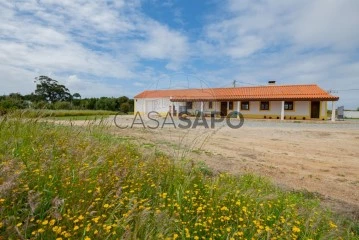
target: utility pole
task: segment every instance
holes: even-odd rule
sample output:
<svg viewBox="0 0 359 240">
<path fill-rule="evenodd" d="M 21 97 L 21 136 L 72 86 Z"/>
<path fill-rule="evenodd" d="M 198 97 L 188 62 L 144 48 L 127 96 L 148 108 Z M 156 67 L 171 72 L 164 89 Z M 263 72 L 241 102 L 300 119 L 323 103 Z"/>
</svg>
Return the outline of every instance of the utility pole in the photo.
<svg viewBox="0 0 359 240">
<path fill-rule="evenodd" d="M 236 85 L 237 80 L 233 80 L 233 86 L 235 89 Z"/>
</svg>

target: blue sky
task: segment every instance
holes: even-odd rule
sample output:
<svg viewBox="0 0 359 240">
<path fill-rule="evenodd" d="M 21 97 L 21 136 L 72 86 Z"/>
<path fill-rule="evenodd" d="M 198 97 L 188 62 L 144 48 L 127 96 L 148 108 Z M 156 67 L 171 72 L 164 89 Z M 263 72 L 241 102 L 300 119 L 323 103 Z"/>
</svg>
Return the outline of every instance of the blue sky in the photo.
<svg viewBox="0 0 359 240">
<path fill-rule="evenodd" d="M 83 97 L 116 96 L 126 95 L 132 97 L 145 89 L 192 87 L 231 87 L 233 80 L 237 80 L 237 86 L 265 85 L 268 80 L 275 80 L 280 84 L 303 84 L 316 83 L 326 90 L 341 90 L 334 93 L 340 96 L 340 103 L 349 108 L 359 107 L 359 91 L 354 89 L 359 89 L 359 1 L 355 0 L 262 0 L 258 1 L 242 0 L 203 1 L 175 0 L 90 1 L 78 0 L 22 0 L 12 1 L 0 0 L 0 93 L 19 92 L 25 94 L 34 91 L 33 78 L 40 75 L 48 75 L 68 86 L 72 93 L 79 92 Z"/>
</svg>

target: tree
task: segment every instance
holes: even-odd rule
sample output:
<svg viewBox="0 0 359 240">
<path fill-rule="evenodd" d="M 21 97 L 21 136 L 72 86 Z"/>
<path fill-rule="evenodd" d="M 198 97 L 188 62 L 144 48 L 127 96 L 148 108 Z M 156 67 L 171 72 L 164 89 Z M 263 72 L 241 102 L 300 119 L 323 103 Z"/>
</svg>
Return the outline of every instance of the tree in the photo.
<svg viewBox="0 0 359 240">
<path fill-rule="evenodd" d="M 96 105 L 95 106 L 96 110 L 103 110 L 116 111 L 116 100 L 113 98 L 102 97 L 96 101 Z"/>
<path fill-rule="evenodd" d="M 120 111 L 124 113 L 128 113 L 130 109 L 130 104 L 127 102 L 125 102 L 121 104 L 120 107 Z"/>
<path fill-rule="evenodd" d="M 71 96 L 75 99 L 81 99 L 81 95 L 79 93 L 75 93 Z"/>
<path fill-rule="evenodd" d="M 46 76 L 40 76 L 35 78 L 35 83 L 37 83 L 36 87 L 35 94 L 39 96 L 44 100 L 53 103 L 59 101 L 64 101 L 69 100 L 73 97 L 72 96 L 69 91 L 65 86 L 60 84 L 55 80 Z"/>
</svg>

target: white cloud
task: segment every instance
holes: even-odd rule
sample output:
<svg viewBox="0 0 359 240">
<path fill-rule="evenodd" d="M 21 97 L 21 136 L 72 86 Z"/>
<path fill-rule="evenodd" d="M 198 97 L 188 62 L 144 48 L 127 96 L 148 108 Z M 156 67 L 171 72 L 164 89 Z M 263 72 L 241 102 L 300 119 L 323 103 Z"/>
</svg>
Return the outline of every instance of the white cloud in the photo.
<svg viewBox="0 0 359 240">
<path fill-rule="evenodd" d="M 44 73 L 52 72 L 60 78 L 66 78 L 71 75 L 90 75 L 94 78 L 104 81 L 110 86 L 117 87 L 112 83 L 107 81 L 106 78 L 114 78 L 120 81 L 134 79 L 138 74 L 137 70 L 142 59 L 159 59 L 164 61 L 164 65 L 175 67 L 180 67 L 186 57 L 187 41 L 186 36 L 146 16 L 141 11 L 139 1 L 99 1 L 67 0 L 61 1 L 49 0 L 8 2 L 0 1 L 0 63 L 2 67 L 2 78 L 8 80 L 13 79 L 12 68 L 22 69 L 32 74 L 31 78 Z M 100 88 L 96 89 L 105 96 L 110 89 Z M 18 91 L 23 92 L 29 91 L 19 84 Z M 10 91 L 10 89 L 3 88 L 4 93 Z"/>
<path fill-rule="evenodd" d="M 329 48 L 333 50 L 349 49 L 353 50 L 359 48 L 359 33 L 357 25 L 359 21 L 359 2 L 355 0 L 346 0 L 342 1 L 330 0 L 319 0 L 315 1 L 309 0 L 292 1 L 285 0 L 271 1 L 267 0 L 257 1 L 243 1 L 229 0 L 222 14 L 223 18 L 212 23 L 207 26 L 205 31 L 206 41 L 213 44 L 219 52 L 227 56 L 236 57 L 246 57 L 260 50 L 276 45 L 288 42 L 295 45 L 298 50 L 309 48 Z"/>
<path fill-rule="evenodd" d="M 128 90 L 127 92 L 122 85 L 116 84 L 112 84 L 110 85 L 104 82 L 100 79 L 96 81 L 92 81 L 87 79 L 82 79 L 75 75 L 71 75 L 66 79 L 63 80 L 64 84 L 71 90 L 72 93 L 79 92 L 83 98 L 86 97 L 101 97 L 105 96 L 110 97 L 116 97 L 126 95 L 128 94 Z"/>
<path fill-rule="evenodd" d="M 167 86 L 174 78 L 170 72 L 187 69 L 208 82 L 209 86 L 228 86 L 233 79 L 254 84 L 262 84 L 271 79 L 275 79 L 282 83 L 317 83 L 325 89 L 358 88 L 358 69 L 359 29 L 357 25 L 359 21 L 359 1 L 355 0 L 283 0 L 271 1 L 231 0 L 218 2 L 217 10 L 202 18 L 206 23 L 199 29 L 184 29 L 191 25 L 191 19 L 186 16 L 184 7 L 173 9 L 178 3 L 153 0 L 152 4 L 165 4 L 169 11 L 174 11 L 174 18 L 178 18 L 187 24 L 179 23 L 181 30 L 172 28 L 164 22 L 153 19 L 145 13 L 140 0 L 127 1 L 123 0 L 96 0 L 92 1 L 78 0 L 34 0 L 0 1 L 0 72 L 2 76 L 0 83 L 2 93 L 16 92 L 29 93 L 34 89 L 33 78 L 39 75 L 49 75 L 67 84 L 72 92 L 78 91 L 85 96 L 133 95 L 141 90 L 155 86 L 159 88 Z M 354 92 L 339 93 L 344 103 L 353 106 L 359 101 Z M 188 85 L 184 75 L 175 80 L 181 85 Z M 202 17 L 196 15 L 196 21 Z M 162 81 L 164 86 L 157 86 Z"/>
<path fill-rule="evenodd" d="M 166 67 L 173 70 L 177 70 L 182 63 L 187 57 L 188 51 L 187 38 L 180 33 L 173 31 L 162 25 L 156 22 L 148 20 L 146 24 L 146 28 L 143 24 L 143 30 L 147 33 L 146 41 L 140 40 L 135 40 L 133 44 L 133 48 L 136 49 L 138 55 L 143 58 L 152 59 L 170 59 L 170 61 Z"/>
<path fill-rule="evenodd" d="M 357 59 L 359 46 L 359 29 L 357 25 L 359 21 L 359 2 L 355 0 L 336 1 L 332 0 L 281 0 L 275 1 L 263 0 L 259 1 L 241 0 L 227 0 L 216 17 L 209 17 L 210 21 L 204 28 L 204 34 L 196 43 L 197 48 L 200 53 L 211 58 L 209 62 L 213 65 L 217 59 L 221 59 L 223 71 L 219 71 L 221 75 L 206 70 L 202 74 L 206 76 L 213 74 L 219 78 L 223 77 L 227 78 L 227 85 L 234 79 L 243 82 L 248 82 L 254 84 L 266 84 L 267 80 L 276 79 L 281 84 L 291 84 L 316 83 L 325 89 L 335 89 L 358 88 L 357 75 L 355 68 L 359 63 Z M 354 97 L 355 92 L 337 92 L 341 99 L 340 102 L 352 107 L 359 103 L 359 97 Z"/>
<path fill-rule="evenodd" d="M 293 21 L 289 26 L 289 34 L 291 34 L 297 44 L 302 44 L 307 47 L 330 47 L 336 49 L 341 49 L 345 48 L 352 49 L 359 47 L 359 33 L 358 29 L 359 17 L 359 2 L 355 0 L 345 0 L 341 1 L 331 0 L 319 0 L 317 1 L 311 1 L 303 6 L 300 12 L 296 16 Z"/>
</svg>

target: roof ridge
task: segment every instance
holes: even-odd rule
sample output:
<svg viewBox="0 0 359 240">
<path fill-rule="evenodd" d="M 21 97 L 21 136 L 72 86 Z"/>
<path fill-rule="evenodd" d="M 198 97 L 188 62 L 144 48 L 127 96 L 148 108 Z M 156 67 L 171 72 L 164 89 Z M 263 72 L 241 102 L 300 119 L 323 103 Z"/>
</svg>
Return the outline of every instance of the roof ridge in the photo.
<svg viewBox="0 0 359 240">
<path fill-rule="evenodd" d="M 159 91 L 180 90 L 193 90 L 212 89 L 232 89 L 247 88 L 251 88 L 270 87 L 284 87 L 303 86 L 319 86 L 316 84 L 287 84 L 279 85 L 273 84 L 275 85 L 266 85 L 250 86 L 232 87 L 217 87 L 199 88 L 188 88 L 170 89 L 162 89 L 144 90 L 143 92 L 155 91 Z"/>
</svg>

